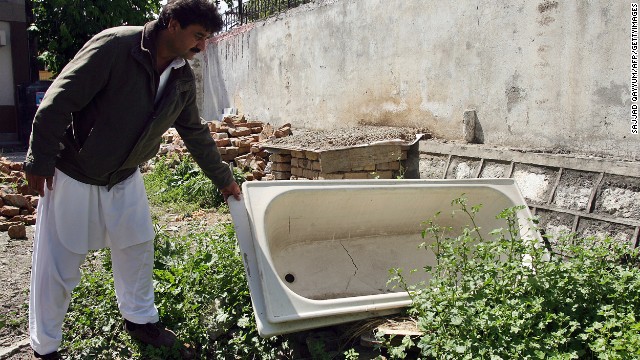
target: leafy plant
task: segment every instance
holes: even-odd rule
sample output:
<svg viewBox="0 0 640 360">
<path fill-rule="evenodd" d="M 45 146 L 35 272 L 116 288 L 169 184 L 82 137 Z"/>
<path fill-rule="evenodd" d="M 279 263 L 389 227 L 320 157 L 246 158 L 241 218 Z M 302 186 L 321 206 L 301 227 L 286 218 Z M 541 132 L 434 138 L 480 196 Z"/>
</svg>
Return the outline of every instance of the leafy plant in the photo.
<svg viewBox="0 0 640 360">
<path fill-rule="evenodd" d="M 184 212 L 190 212 L 200 208 L 215 208 L 224 204 L 224 196 L 202 172 L 189 155 L 181 158 L 175 157 L 158 157 L 151 171 L 145 174 L 144 178 L 150 202 L 159 205 L 167 205 L 173 208 L 179 208 Z M 244 175 L 234 167 L 233 175 L 236 182 L 240 185 L 245 181 Z"/>
<path fill-rule="evenodd" d="M 481 206 L 469 207 L 462 196 L 451 203 L 469 216 L 472 226 L 460 230 L 438 226 L 438 214 L 425 223 L 423 237 L 434 241 L 424 249 L 435 252 L 436 263 L 424 268 L 431 277 L 427 284 L 407 285 L 400 269 L 393 269 L 391 280 L 408 291 L 414 301 L 408 313 L 416 318 L 423 335 L 416 344 L 423 356 L 436 359 L 621 359 L 640 358 L 640 274 L 638 250 L 610 239 L 599 240 L 568 235 L 554 240 L 552 248 L 543 246 L 537 241 L 521 238 L 516 219 L 517 207 L 504 210 L 497 217 L 505 221 L 505 228 L 491 231 L 492 239 L 482 239 L 474 222 Z M 409 344 L 394 346 L 387 344 L 391 357 L 400 358 Z"/>
<path fill-rule="evenodd" d="M 232 226 L 226 225 L 213 230 L 176 238 L 159 231 L 155 241 L 155 265 L 154 274 L 156 301 L 162 321 L 176 332 L 180 339 L 191 345 L 196 351 L 199 358 L 208 359 L 250 358 L 263 359 L 287 358 L 290 353 L 289 345 L 282 337 L 263 339 L 258 336 L 252 311 L 249 293 Z M 113 287 L 110 258 L 107 250 L 102 250 L 91 255 L 83 272 L 82 281 L 75 290 L 65 326 L 64 346 L 72 358 L 125 359 L 160 359 L 173 358 L 174 354 L 170 350 L 164 351 L 134 343 L 122 330 L 122 319 L 118 311 Z"/>
</svg>

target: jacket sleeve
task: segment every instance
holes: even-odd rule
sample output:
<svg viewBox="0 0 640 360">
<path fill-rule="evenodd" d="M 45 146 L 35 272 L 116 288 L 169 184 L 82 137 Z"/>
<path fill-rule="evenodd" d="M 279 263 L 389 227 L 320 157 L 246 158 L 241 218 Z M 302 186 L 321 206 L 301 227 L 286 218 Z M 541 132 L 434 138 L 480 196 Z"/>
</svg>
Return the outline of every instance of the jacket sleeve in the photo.
<svg viewBox="0 0 640 360">
<path fill-rule="evenodd" d="M 207 126 L 201 123 L 195 97 L 195 84 L 189 99 L 182 112 L 178 117 L 174 125 L 189 151 L 206 176 L 211 179 L 218 188 L 223 188 L 231 184 L 235 180 L 227 163 L 223 162 L 220 154 Z"/>
<path fill-rule="evenodd" d="M 88 42 L 65 67 L 47 91 L 35 115 L 26 160 L 24 164 L 25 171 L 36 175 L 47 176 L 53 176 L 57 157 L 61 149 L 61 141 L 72 120 L 72 113 L 79 111 L 87 105 L 95 95 L 108 81 L 111 64 L 113 60 L 112 50 L 117 44 L 113 40 L 114 34 L 104 32 L 97 35 Z"/>
</svg>

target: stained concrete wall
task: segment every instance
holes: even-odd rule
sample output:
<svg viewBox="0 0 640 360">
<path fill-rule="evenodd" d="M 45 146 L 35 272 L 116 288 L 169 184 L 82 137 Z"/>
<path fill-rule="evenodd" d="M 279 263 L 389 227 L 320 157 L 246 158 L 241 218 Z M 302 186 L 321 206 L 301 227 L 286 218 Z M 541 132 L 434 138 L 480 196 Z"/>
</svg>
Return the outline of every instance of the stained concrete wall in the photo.
<svg viewBox="0 0 640 360">
<path fill-rule="evenodd" d="M 552 239 L 573 232 L 585 237 L 603 238 L 609 236 L 631 246 L 640 246 L 640 162 L 634 162 L 592 157 L 579 157 L 567 155 L 516 151 L 475 144 L 460 144 L 427 140 L 418 143 L 418 163 L 408 166 L 417 166 L 420 178 L 431 179 L 504 178 L 514 179 L 521 193 L 534 214 L 540 217 L 540 229 Z"/>
<path fill-rule="evenodd" d="M 478 117 L 475 133 L 478 141 L 489 144 L 586 152 L 637 158 L 640 154 L 640 136 L 630 134 L 630 6 L 628 2 L 603 0 L 531 1 L 363 0 L 319 0 L 264 21 L 242 27 L 211 40 L 205 55 L 205 93 L 203 114 L 206 119 L 218 118 L 225 107 L 236 107 L 250 118 L 280 125 L 289 121 L 296 127 L 327 129 L 361 123 L 425 127 L 442 139 L 462 138 L 462 117 L 465 109 L 476 109 Z"/>
</svg>

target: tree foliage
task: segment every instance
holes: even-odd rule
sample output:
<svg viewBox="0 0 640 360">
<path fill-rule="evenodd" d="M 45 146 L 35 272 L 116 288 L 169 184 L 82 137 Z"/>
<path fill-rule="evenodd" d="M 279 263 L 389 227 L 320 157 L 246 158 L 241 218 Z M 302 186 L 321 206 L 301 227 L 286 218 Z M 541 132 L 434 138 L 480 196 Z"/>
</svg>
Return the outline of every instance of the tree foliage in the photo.
<svg viewBox="0 0 640 360">
<path fill-rule="evenodd" d="M 33 9 L 35 21 L 30 28 L 38 39 L 40 53 L 38 57 L 49 71 L 57 74 L 92 36 L 107 28 L 123 25 L 142 25 L 156 17 L 160 9 L 160 0 L 33 0 Z"/>
</svg>

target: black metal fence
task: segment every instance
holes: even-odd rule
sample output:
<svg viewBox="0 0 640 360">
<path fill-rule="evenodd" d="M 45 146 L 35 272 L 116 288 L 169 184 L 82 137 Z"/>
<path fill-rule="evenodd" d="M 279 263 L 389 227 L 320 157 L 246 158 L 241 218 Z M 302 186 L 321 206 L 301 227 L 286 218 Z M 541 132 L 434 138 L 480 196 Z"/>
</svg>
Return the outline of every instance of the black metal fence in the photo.
<svg viewBox="0 0 640 360">
<path fill-rule="evenodd" d="M 313 1 L 314 0 L 252 0 L 246 1 L 240 0 L 238 6 L 228 10 L 223 14 L 224 24 L 224 31 L 228 31 L 241 25 L 262 19 L 294 7 Z"/>
</svg>

